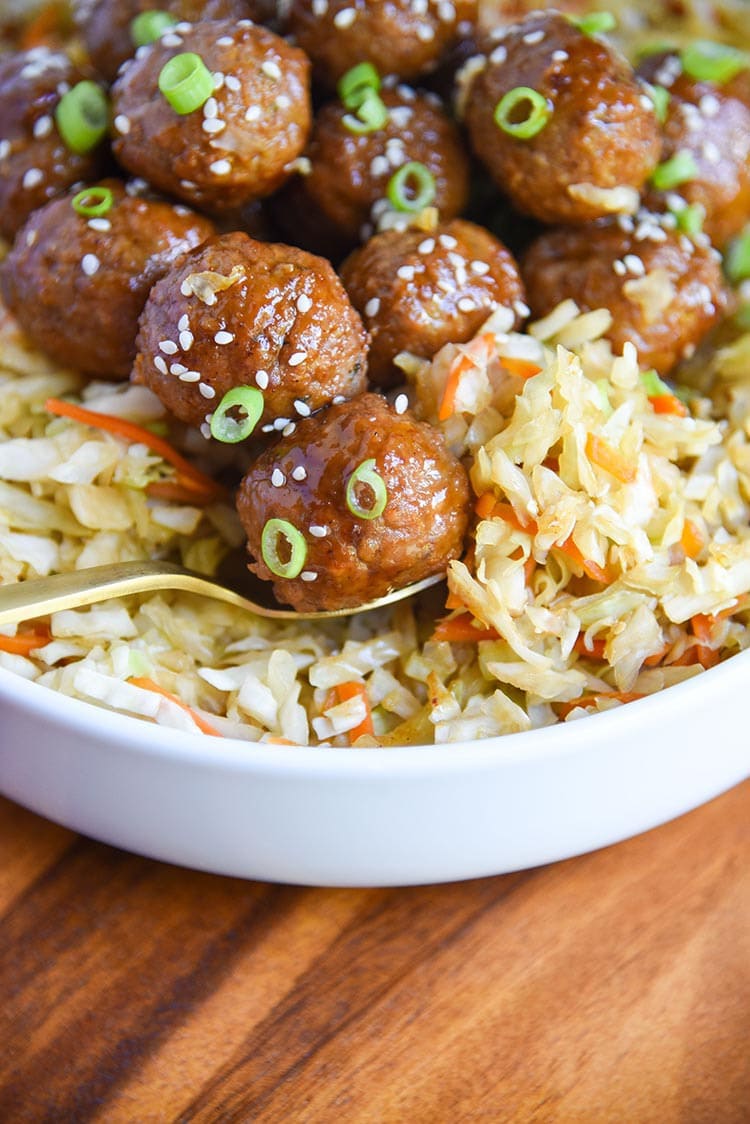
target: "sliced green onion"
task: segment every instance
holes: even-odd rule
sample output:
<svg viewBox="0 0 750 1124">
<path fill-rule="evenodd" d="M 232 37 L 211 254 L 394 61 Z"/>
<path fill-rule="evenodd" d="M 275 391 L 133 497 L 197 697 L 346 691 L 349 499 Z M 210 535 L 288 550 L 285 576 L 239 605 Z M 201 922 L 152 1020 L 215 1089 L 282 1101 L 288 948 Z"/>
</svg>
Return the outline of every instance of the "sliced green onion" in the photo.
<svg viewBox="0 0 750 1124">
<path fill-rule="evenodd" d="M 393 207 L 402 212 L 419 212 L 432 203 L 436 194 L 436 185 L 434 175 L 423 163 L 412 161 L 403 165 L 391 176 L 386 188 L 386 194 Z"/>
<path fill-rule="evenodd" d="M 101 186 L 95 186 L 84 189 L 76 194 L 71 201 L 72 208 L 80 215 L 86 217 L 100 217 L 107 213 L 113 205 L 114 199 L 112 191 L 108 188 Z"/>
<path fill-rule="evenodd" d="M 181 115 L 186 115 L 200 108 L 214 92 L 214 82 L 212 74 L 200 56 L 192 52 L 185 52 L 174 56 L 162 67 L 158 80 L 159 89 L 174 110 Z"/>
<path fill-rule="evenodd" d="M 675 208 L 669 208 L 676 221 L 677 227 L 683 234 L 693 237 L 702 232 L 706 212 L 704 206 L 700 202 Z"/>
<path fill-rule="evenodd" d="M 343 122 L 346 128 L 351 132 L 359 134 L 364 134 L 376 131 L 384 126 L 388 119 L 388 111 L 377 92 L 369 89 L 357 107 L 356 116 L 349 114 L 344 115 Z"/>
<path fill-rule="evenodd" d="M 725 273 L 730 281 L 735 284 L 750 278 L 750 224 L 748 224 L 740 235 L 731 242 L 725 255 L 724 264 Z"/>
<path fill-rule="evenodd" d="M 649 92 L 654 105 L 656 115 L 660 125 L 665 122 L 671 97 L 670 91 L 665 87 L 661 85 L 655 85 L 650 88 Z"/>
<path fill-rule="evenodd" d="M 288 521 L 277 518 L 271 518 L 266 523 L 261 534 L 261 548 L 263 560 L 270 571 L 279 578 L 295 579 L 302 571 L 307 555 L 307 545 L 301 532 Z M 285 562 L 280 555 L 280 540 L 284 543 L 284 551 L 288 556 Z"/>
<path fill-rule="evenodd" d="M 68 149 L 79 155 L 87 153 L 97 145 L 106 135 L 109 119 L 109 103 L 106 95 L 99 85 L 88 79 L 78 83 L 63 94 L 55 110 L 55 119 L 58 131 Z"/>
<path fill-rule="evenodd" d="M 572 21 L 583 33 L 590 36 L 609 32 L 615 29 L 617 25 L 617 21 L 612 13 L 608 11 L 602 11 L 598 12 L 592 12 L 585 15 Z"/>
<path fill-rule="evenodd" d="M 684 47 L 680 52 L 680 58 L 684 72 L 694 79 L 700 81 L 710 81 L 720 85 L 727 83 L 739 73 L 750 66 L 750 54 L 731 46 L 706 40 L 697 40 Z"/>
<path fill-rule="evenodd" d="M 388 494 L 385 482 L 376 469 L 376 462 L 373 457 L 361 463 L 352 473 L 347 483 L 345 496 L 347 507 L 351 514 L 358 518 L 372 520 L 382 515 L 387 503 Z M 367 487 L 372 492 L 373 502 L 368 506 L 363 506 L 358 497 L 358 489 L 363 486 Z"/>
<path fill-rule="evenodd" d="M 159 39 L 166 30 L 178 22 L 176 18 L 167 12 L 158 10 L 148 10 L 142 12 L 133 19 L 130 24 L 130 31 L 131 39 L 135 47 L 145 46 Z"/>
<path fill-rule="evenodd" d="M 215 439 L 224 443 L 238 443 L 249 437 L 253 432 L 264 410 L 264 398 L 262 392 L 255 387 L 239 386 L 227 391 L 213 414 L 210 423 L 210 432 Z M 244 417 L 236 418 L 229 413 L 234 409 L 244 411 Z"/>
<path fill-rule="evenodd" d="M 673 392 L 670 386 L 663 381 L 654 369 L 650 369 L 640 374 L 640 382 L 648 397 L 660 397 L 666 395 L 671 395 Z"/>
<path fill-rule="evenodd" d="M 363 62 L 351 68 L 338 80 L 337 91 L 340 99 L 345 106 L 350 109 L 357 109 L 365 98 L 368 91 L 378 93 L 381 84 L 378 72 L 370 62 Z"/>
<path fill-rule="evenodd" d="M 508 91 L 500 100 L 494 110 L 494 121 L 505 133 L 518 139 L 529 139 L 538 134 L 546 125 L 551 113 L 551 108 L 546 98 L 539 92 L 529 87 L 519 86 Z"/>
<path fill-rule="evenodd" d="M 674 154 L 671 158 L 657 166 L 651 177 L 651 182 L 657 190 L 670 190 L 684 183 L 691 181 L 696 177 L 698 170 L 695 160 L 691 152 L 687 150 L 681 150 Z"/>
</svg>

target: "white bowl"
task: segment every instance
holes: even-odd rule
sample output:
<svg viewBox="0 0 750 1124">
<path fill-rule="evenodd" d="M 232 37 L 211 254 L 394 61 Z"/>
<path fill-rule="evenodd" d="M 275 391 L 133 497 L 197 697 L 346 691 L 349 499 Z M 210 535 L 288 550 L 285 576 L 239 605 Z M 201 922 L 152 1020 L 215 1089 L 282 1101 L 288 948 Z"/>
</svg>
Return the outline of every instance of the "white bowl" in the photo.
<svg viewBox="0 0 750 1124">
<path fill-rule="evenodd" d="M 0 791 L 29 808 L 91 837 L 158 859 L 228 875 L 315 885 L 393 885 L 445 881 L 507 872 L 576 855 L 649 829 L 715 796 L 750 774 L 750 755 L 745 698 L 750 672 L 750 650 L 684 684 L 606 713 L 531 732 L 446 746 L 375 749 L 324 749 L 260 745 L 169 730 L 67 698 L 0 669 Z"/>
</svg>

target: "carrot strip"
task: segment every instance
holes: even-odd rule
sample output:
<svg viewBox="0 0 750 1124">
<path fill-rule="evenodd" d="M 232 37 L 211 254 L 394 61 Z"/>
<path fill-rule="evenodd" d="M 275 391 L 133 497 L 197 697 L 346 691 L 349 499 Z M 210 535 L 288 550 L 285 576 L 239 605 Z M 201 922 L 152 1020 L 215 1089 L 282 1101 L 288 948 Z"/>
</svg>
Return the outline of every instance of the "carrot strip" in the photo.
<svg viewBox="0 0 750 1124">
<path fill-rule="evenodd" d="M 14 637 L 0 636 L 0 650 L 12 654 L 28 657 L 32 651 L 45 645 L 51 640 L 51 634 L 48 625 L 30 632 L 20 633 Z"/>
<path fill-rule="evenodd" d="M 284 745 L 291 746 L 298 744 L 287 738 L 279 736 L 270 736 L 265 739 L 264 745 L 265 744 Z"/>
<path fill-rule="evenodd" d="M 580 550 L 574 542 L 571 536 L 561 544 L 555 544 L 555 548 L 559 550 L 575 563 L 581 567 L 586 575 L 593 580 L 605 584 L 609 584 L 615 579 L 610 571 L 602 567 L 593 560 L 584 558 Z"/>
<path fill-rule="evenodd" d="M 502 518 L 517 530 L 533 534 L 537 533 L 537 526 L 534 520 L 529 517 L 522 519 L 510 503 L 503 501 L 497 501 L 492 492 L 487 492 L 480 497 L 474 509 L 481 518 Z"/>
<path fill-rule="evenodd" d="M 172 702 L 178 706 L 189 715 L 199 729 L 205 734 L 218 737 L 222 736 L 218 730 L 209 723 L 196 711 L 181 700 L 177 696 L 161 687 L 154 681 L 147 677 L 130 677 L 127 682 L 158 694 Z"/>
<path fill-rule="evenodd" d="M 347 733 L 351 745 L 363 734 L 374 734 L 371 709 L 365 684 L 356 680 L 336 685 L 335 691 L 339 702 L 344 702 L 354 697 L 359 697 L 363 699 L 366 711 L 364 719 Z"/>
<path fill-rule="evenodd" d="M 649 396 L 649 401 L 653 409 L 655 414 L 664 414 L 684 417 L 688 415 L 688 410 L 685 404 L 678 398 L 674 395 L 670 394 L 657 395 Z"/>
<path fill-rule="evenodd" d="M 590 638 L 587 644 L 584 634 L 579 634 L 574 644 L 574 651 L 583 656 L 590 659 L 601 660 L 605 660 L 606 641 L 600 637 Z"/>
<path fill-rule="evenodd" d="M 45 410 L 58 416 L 63 416 L 87 425 L 109 432 L 130 442 L 142 443 L 175 467 L 182 479 L 181 483 L 217 497 L 222 491 L 221 486 L 193 466 L 166 441 L 145 428 L 127 420 L 93 411 L 81 406 L 55 398 L 49 398 L 45 404 Z"/>
<path fill-rule="evenodd" d="M 622 482 L 627 483 L 633 482 L 636 478 L 637 472 L 636 467 L 628 462 L 624 456 L 608 442 L 594 434 L 589 433 L 586 442 L 586 453 L 590 460 Z"/>
<path fill-rule="evenodd" d="M 455 358 L 449 369 L 443 394 L 438 413 L 438 420 L 445 421 L 455 413 L 455 401 L 458 388 L 462 376 L 473 366 L 477 366 L 488 359 L 491 353 L 495 340 L 493 333 L 487 332 L 475 338 L 467 348 Z"/>
<path fill-rule="evenodd" d="M 473 623 L 475 619 L 471 613 L 467 611 L 458 616 L 444 618 L 438 621 L 432 636 L 432 640 L 460 643 L 472 643 L 484 640 L 499 640 L 499 633 L 493 628 L 476 627 Z"/>
<path fill-rule="evenodd" d="M 565 718 L 575 709 L 581 707 L 585 709 L 595 706 L 599 699 L 611 699 L 626 703 L 645 697 L 642 693 L 613 691 L 583 695 L 578 698 L 569 702 L 558 704 L 557 712 L 561 720 Z"/>
<path fill-rule="evenodd" d="M 680 542 L 686 556 L 695 559 L 701 554 L 705 544 L 705 537 L 700 527 L 693 521 L 686 518 L 684 521 Z"/>
<path fill-rule="evenodd" d="M 515 357 L 504 356 L 500 357 L 500 365 L 511 374 L 526 379 L 532 377 L 540 372 L 543 369 L 537 364 L 532 361 Z"/>
</svg>

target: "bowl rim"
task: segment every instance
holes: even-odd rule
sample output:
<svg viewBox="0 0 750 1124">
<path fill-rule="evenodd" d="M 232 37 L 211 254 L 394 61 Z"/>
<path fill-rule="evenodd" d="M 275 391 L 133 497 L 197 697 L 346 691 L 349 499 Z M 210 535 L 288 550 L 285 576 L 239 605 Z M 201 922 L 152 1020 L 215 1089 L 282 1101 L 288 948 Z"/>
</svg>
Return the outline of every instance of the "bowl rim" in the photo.
<svg viewBox="0 0 750 1124">
<path fill-rule="evenodd" d="M 529 765 L 595 748 L 604 753 L 609 742 L 651 727 L 658 708 L 658 724 L 668 731 L 670 722 L 696 706 L 709 706 L 727 690 L 741 690 L 750 664 L 750 648 L 691 678 L 606 712 L 544 727 L 480 739 L 445 743 L 379 747 L 334 747 L 269 744 L 228 737 L 217 738 L 164 726 L 63 694 L 0 666 L 0 702 L 7 700 L 13 707 L 63 725 L 67 731 L 108 742 L 119 749 L 164 758 L 189 766 L 275 773 L 315 772 L 342 777 L 411 773 L 484 771 L 489 767 Z M 690 694 L 690 707 L 683 705 Z"/>
</svg>

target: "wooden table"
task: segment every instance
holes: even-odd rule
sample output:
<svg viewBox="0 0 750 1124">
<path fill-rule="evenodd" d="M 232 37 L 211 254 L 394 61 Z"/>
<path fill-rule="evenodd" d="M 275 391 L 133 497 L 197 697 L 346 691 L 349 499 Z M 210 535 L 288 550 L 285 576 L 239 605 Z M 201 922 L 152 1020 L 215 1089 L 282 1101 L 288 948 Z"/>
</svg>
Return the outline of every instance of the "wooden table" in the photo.
<svg viewBox="0 0 750 1124">
<path fill-rule="evenodd" d="M 89 841 L 0 799 L 0 1122 L 147 1124 L 154 1122 L 523 1122 L 732 1124 L 750 1120 L 750 785 L 749 781 L 695 812 L 629 842 L 553 866 L 465 883 L 405 889 L 312 889 L 246 882 L 179 869 Z"/>
</svg>

